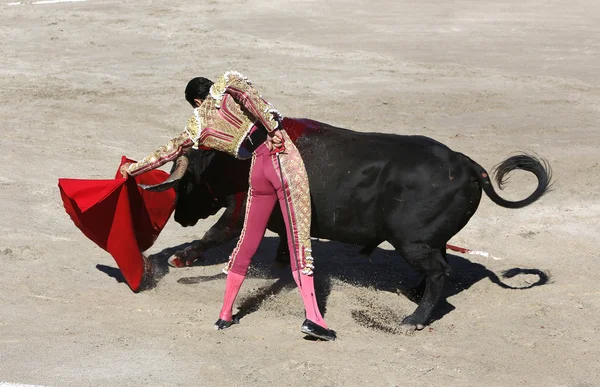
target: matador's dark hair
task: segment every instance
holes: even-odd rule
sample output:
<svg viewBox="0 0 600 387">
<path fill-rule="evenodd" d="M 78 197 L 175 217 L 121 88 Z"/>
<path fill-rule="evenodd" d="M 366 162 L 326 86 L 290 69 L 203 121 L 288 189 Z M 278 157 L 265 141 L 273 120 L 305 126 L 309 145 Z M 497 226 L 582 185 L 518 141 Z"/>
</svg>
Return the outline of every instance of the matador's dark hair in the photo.
<svg viewBox="0 0 600 387">
<path fill-rule="evenodd" d="M 188 102 L 195 108 L 195 104 L 194 99 L 200 99 L 204 100 L 208 96 L 210 88 L 213 84 L 211 80 L 201 77 L 196 77 L 188 82 L 185 91 L 185 97 Z"/>
</svg>

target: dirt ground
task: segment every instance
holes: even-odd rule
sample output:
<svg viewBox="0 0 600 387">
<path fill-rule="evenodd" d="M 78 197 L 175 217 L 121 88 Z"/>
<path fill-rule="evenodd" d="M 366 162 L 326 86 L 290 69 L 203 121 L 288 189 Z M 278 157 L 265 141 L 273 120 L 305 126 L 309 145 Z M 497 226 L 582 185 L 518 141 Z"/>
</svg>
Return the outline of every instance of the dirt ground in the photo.
<svg viewBox="0 0 600 387">
<path fill-rule="evenodd" d="M 232 385 L 315 386 L 600 386 L 600 307 L 598 282 L 600 242 L 600 199 L 597 189 L 600 176 L 600 16 L 595 0 L 555 1 L 330 0 L 326 2 L 305 0 L 191 1 L 93 0 L 65 3 L 7 5 L 8 0 L 0 4 L 0 280 L 0 382 L 69 386 L 227 386 Z M 385 243 L 368 260 L 359 256 L 357 247 L 325 241 L 315 241 L 318 295 L 326 304 L 326 319 L 340 338 L 334 342 L 308 342 L 298 330 L 303 318 L 301 301 L 288 270 L 271 266 L 277 239 L 268 234 L 236 304 L 249 312 L 240 325 L 220 333 L 213 330 L 223 297 L 224 279 L 203 280 L 218 273 L 233 244 L 211 251 L 201 266 L 169 270 L 154 289 L 136 294 L 116 278 L 113 258 L 84 237 L 63 210 L 57 186 L 58 177 L 111 178 L 123 154 L 138 160 L 182 129 L 191 111 L 183 97 L 184 86 L 194 75 L 214 78 L 230 68 L 249 76 L 266 97 L 287 117 L 307 117 L 354 130 L 428 135 L 475 159 L 488 170 L 518 150 L 536 152 L 548 159 L 554 169 L 554 190 L 529 207 L 518 210 L 502 209 L 485 197 L 472 221 L 450 242 L 503 257 L 500 261 L 456 254 L 449 258 L 455 272 L 433 324 L 411 337 L 399 334 L 394 328 L 416 305 L 397 292 L 415 282 L 417 277 Z M 218 218 L 212 217 L 189 229 L 170 222 L 148 254 L 160 258 L 200 237 Z M 548 284 L 525 290 L 505 290 L 492 279 L 512 267 L 550 275 Z M 534 188 L 534 177 L 516 172 L 502 195 L 511 200 L 527 196 Z M 538 280 L 538 275 L 525 274 L 504 282 L 524 288 Z"/>
</svg>

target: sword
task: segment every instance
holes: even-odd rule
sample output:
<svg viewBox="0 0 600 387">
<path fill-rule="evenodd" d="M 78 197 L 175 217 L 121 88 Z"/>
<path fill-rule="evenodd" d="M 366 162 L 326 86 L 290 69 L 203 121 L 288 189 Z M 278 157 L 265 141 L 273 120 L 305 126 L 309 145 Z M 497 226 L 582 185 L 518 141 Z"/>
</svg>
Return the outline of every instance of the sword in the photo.
<svg viewBox="0 0 600 387">
<path fill-rule="evenodd" d="M 292 221 L 291 213 L 289 205 L 287 196 L 287 192 L 285 188 L 285 184 L 283 176 L 283 172 L 281 163 L 280 156 L 281 151 L 275 150 L 278 163 L 279 171 L 281 180 L 282 188 L 284 192 L 285 198 L 285 203 L 288 220 L 288 223 L 292 240 L 294 242 L 294 235 Z M 297 243 L 293 243 L 294 264 L 295 268 L 298 274 L 298 279 L 299 287 L 302 288 L 302 284 L 300 272 L 298 268 L 298 260 L 296 248 L 296 244 Z"/>
</svg>

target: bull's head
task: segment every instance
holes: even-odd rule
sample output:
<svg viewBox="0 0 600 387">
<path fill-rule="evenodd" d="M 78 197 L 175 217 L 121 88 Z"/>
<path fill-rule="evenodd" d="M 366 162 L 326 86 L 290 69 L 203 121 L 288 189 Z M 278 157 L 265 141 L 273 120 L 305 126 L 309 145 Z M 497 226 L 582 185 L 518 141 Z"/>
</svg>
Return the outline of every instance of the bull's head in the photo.
<svg viewBox="0 0 600 387">
<path fill-rule="evenodd" d="M 200 150 L 193 151 L 187 156 L 181 156 L 175 162 L 168 179 L 161 183 L 151 186 L 139 185 L 144 189 L 156 192 L 161 192 L 166 190 L 172 188 L 176 191 L 175 221 L 186 227 L 195 225 L 199 219 L 204 219 L 218 212 L 223 206 L 223 199 L 216 197 L 202 177 L 204 171 L 208 166 L 214 155 L 214 151 L 207 151 Z"/>
</svg>

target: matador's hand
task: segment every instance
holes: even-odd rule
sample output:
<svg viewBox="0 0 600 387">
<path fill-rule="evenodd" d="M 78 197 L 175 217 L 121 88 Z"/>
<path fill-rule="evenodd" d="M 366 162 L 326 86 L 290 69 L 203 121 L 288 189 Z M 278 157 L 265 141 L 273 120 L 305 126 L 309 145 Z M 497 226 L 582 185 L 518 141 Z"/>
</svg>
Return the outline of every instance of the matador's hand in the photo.
<svg viewBox="0 0 600 387">
<path fill-rule="evenodd" d="M 283 147 L 283 141 L 284 143 L 283 136 L 281 130 L 276 130 L 269 134 L 269 135 L 267 139 L 267 145 L 270 151 L 273 151 L 274 149 L 278 149 Z"/>
<path fill-rule="evenodd" d="M 126 163 L 125 163 L 120 167 L 120 171 L 121 173 L 123 178 L 127 178 L 130 173 L 129 172 L 129 168 L 132 163 L 130 162 Z"/>
</svg>

